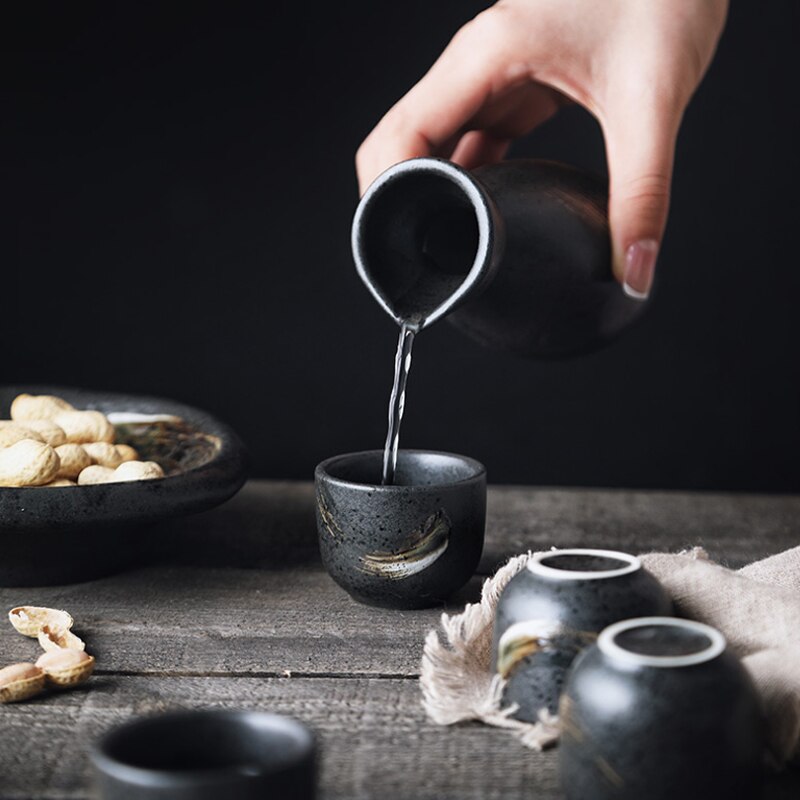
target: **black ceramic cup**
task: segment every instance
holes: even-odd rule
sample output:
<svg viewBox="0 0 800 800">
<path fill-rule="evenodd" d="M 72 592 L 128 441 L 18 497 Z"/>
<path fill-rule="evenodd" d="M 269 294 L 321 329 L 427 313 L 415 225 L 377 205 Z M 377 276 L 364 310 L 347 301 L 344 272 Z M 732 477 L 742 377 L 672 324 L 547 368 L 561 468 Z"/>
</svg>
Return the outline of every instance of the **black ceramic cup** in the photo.
<svg viewBox="0 0 800 800">
<path fill-rule="evenodd" d="M 482 552 L 486 511 L 486 473 L 483 465 L 471 458 L 448 453 L 414 450 L 399 450 L 394 485 L 381 486 L 383 451 L 373 450 L 332 457 L 318 465 L 315 473 L 317 522 L 322 560 L 332 578 L 359 602 L 391 608 L 419 608 L 439 604 L 468 581 L 476 569 Z"/>
<path fill-rule="evenodd" d="M 672 602 L 656 578 L 646 571 L 637 557 L 617 551 L 589 549 L 564 549 L 535 554 L 524 569 L 511 580 L 501 595 L 496 611 L 493 637 L 493 668 L 505 678 L 504 704 L 518 704 L 515 718 L 534 722 L 543 709 L 555 714 L 568 667 L 577 654 L 596 639 L 598 633 L 611 623 L 635 616 L 672 614 Z"/>
<path fill-rule="evenodd" d="M 201 710 L 169 713 L 142 718 L 121 725 L 100 738 L 90 750 L 99 797 L 105 800 L 262 800 L 269 798 L 313 800 L 316 786 L 315 741 L 311 731 L 295 719 L 257 711 Z"/>
<path fill-rule="evenodd" d="M 559 760 L 560 779 L 568 800 L 676 800 L 715 800 L 758 798 L 764 742 L 764 724 L 755 688 L 746 670 L 727 648 L 723 635 L 712 627 L 685 619 L 654 617 L 621 621 L 603 630 L 594 646 L 587 649 L 576 661 L 567 681 L 560 708 L 562 731 Z"/>
</svg>

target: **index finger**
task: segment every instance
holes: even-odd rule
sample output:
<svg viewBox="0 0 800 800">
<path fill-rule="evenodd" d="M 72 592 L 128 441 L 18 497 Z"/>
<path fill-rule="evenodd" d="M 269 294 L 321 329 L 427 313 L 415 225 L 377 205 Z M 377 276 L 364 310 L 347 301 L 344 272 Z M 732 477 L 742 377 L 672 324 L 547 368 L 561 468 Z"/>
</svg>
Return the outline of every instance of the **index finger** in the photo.
<svg viewBox="0 0 800 800">
<path fill-rule="evenodd" d="M 441 150 L 454 147 L 468 123 L 478 112 L 490 96 L 495 69 L 491 62 L 496 59 L 493 46 L 484 37 L 478 42 L 479 27 L 486 27 L 478 21 L 485 15 L 480 16 L 460 29 L 431 68 L 415 86 L 390 109 L 361 145 L 355 159 L 361 193 L 383 171 L 394 164 L 410 158 L 439 154 Z"/>
</svg>

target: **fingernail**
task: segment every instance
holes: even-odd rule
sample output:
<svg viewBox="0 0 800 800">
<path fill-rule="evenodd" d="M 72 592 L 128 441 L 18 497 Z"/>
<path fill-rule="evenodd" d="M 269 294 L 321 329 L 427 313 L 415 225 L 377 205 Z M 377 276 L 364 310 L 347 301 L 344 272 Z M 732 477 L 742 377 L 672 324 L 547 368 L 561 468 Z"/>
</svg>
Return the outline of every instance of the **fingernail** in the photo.
<svg viewBox="0 0 800 800">
<path fill-rule="evenodd" d="M 641 240 L 629 246 L 626 252 L 624 270 L 623 289 L 628 296 L 638 300 L 643 300 L 648 297 L 653 280 L 655 266 L 659 245 L 656 240 Z"/>
</svg>

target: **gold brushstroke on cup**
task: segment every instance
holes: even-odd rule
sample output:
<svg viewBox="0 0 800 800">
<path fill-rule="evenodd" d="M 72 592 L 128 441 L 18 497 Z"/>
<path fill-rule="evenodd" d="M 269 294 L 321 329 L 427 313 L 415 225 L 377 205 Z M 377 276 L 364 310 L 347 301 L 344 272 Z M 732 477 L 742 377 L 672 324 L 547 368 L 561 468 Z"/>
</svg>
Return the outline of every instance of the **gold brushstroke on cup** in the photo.
<svg viewBox="0 0 800 800">
<path fill-rule="evenodd" d="M 317 504 L 320 518 L 326 531 L 332 538 L 336 539 L 343 535 L 342 531 L 330 509 L 324 493 L 321 490 L 317 495 Z"/>
<path fill-rule="evenodd" d="M 605 779 L 616 789 L 621 789 L 624 785 L 624 780 L 616 771 L 604 757 L 597 755 L 594 760 L 599 770 Z"/>
<path fill-rule="evenodd" d="M 497 664 L 497 671 L 503 679 L 507 679 L 525 658 L 540 652 L 574 649 L 576 653 L 595 640 L 597 635 L 591 632 L 568 629 L 557 622 L 541 619 L 532 619 L 513 624 L 503 633 L 498 643 Z"/>
<path fill-rule="evenodd" d="M 566 694 L 562 694 L 559 706 L 559 723 L 562 736 L 570 737 L 575 741 L 579 743 L 583 742 L 585 738 L 585 734 L 578 721 L 575 719 L 573 711 L 574 705 L 572 699 Z"/>
<path fill-rule="evenodd" d="M 394 580 L 401 580 L 422 572 L 438 560 L 448 547 L 451 522 L 445 511 L 441 509 L 425 519 L 422 524 L 413 530 L 401 544 L 399 550 L 395 552 L 376 551 L 360 557 L 359 569 L 368 574 Z"/>
</svg>

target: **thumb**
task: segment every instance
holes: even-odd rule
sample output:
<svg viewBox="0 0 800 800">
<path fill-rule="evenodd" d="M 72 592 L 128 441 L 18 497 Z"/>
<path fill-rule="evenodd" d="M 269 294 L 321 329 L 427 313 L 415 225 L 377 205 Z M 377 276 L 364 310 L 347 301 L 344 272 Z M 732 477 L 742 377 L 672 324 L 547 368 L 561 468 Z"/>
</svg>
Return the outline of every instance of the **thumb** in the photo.
<svg viewBox="0 0 800 800">
<path fill-rule="evenodd" d="M 675 143 L 681 115 L 643 113 L 640 107 L 631 113 L 619 114 L 603 126 L 610 178 L 609 216 L 611 230 L 614 274 L 629 296 L 642 300 L 648 296 L 652 285 L 658 253 L 667 219 Z"/>
</svg>

